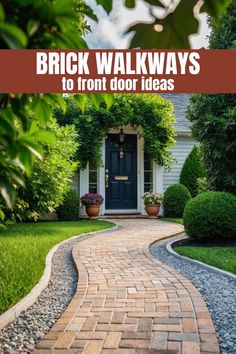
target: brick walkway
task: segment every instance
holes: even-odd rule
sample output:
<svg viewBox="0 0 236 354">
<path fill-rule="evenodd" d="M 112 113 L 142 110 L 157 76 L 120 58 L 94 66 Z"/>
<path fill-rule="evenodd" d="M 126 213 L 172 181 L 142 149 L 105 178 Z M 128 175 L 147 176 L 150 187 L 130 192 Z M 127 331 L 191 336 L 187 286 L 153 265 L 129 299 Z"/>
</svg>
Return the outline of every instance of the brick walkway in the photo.
<svg viewBox="0 0 236 354">
<path fill-rule="evenodd" d="M 212 321 L 203 299 L 192 283 L 162 263 L 157 261 L 150 255 L 148 246 L 155 241 L 173 235 L 182 231 L 182 226 L 172 223 L 162 222 L 155 220 L 119 220 L 119 224 L 123 225 L 123 229 L 107 234 L 102 234 L 90 239 L 78 243 L 72 253 L 79 271 L 79 280 L 76 293 L 65 312 L 33 353 L 42 354 L 51 353 L 60 354 L 135 354 L 149 354 L 179 353 L 188 354 L 219 353 L 218 343 Z"/>
</svg>

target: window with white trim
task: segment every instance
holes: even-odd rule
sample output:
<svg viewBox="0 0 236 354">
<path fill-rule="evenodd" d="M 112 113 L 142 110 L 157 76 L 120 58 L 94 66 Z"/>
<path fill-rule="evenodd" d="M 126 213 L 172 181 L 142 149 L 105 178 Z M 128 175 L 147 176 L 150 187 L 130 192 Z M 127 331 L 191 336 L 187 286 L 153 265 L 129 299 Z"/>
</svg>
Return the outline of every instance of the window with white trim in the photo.
<svg viewBox="0 0 236 354">
<path fill-rule="evenodd" d="M 144 152 L 144 192 L 154 191 L 153 190 L 153 162 L 150 158 L 146 152 Z"/>
<path fill-rule="evenodd" d="M 98 173 L 98 171 L 96 165 L 94 161 L 90 161 L 89 164 L 89 193 L 97 193 Z"/>
</svg>

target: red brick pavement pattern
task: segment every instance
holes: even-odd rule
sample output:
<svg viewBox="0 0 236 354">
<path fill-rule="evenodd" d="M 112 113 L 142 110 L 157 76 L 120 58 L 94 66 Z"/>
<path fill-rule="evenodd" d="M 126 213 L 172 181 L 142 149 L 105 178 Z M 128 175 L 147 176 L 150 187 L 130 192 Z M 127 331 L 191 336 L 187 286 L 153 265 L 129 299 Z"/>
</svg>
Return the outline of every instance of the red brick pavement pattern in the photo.
<svg viewBox="0 0 236 354">
<path fill-rule="evenodd" d="M 163 222 L 156 220 L 118 220 L 123 228 L 112 233 L 100 234 L 93 238 L 78 243 L 73 250 L 73 257 L 78 268 L 79 278 L 76 292 L 69 306 L 58 321 L 35 350 L 34 354 L 99 354 L 178 354 L 202 354 L 219 353 L 219 347 L 212 320 L 204 301 L 199 293 L 192 283 L 169 267 L 156 260 L 150 255 L 149 246 L 152 242 L 165 238 L 183 231 L 182 226 L 172 223 Z"/>
</svg>

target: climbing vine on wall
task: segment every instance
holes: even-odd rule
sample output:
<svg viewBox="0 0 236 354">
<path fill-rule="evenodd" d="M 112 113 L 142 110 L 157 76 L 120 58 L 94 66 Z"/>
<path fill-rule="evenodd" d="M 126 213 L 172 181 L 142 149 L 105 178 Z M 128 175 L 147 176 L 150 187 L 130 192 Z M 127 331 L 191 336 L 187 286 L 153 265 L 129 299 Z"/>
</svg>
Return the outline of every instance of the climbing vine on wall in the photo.
<svg viewBox="0 0 236 354">
<path fill-rule="evenodd" d="M 86 167 L 87 161 L 94 160 L 98 166 L 102 164 L 101 153 L 101 146 L 103 138 L 107 135 L 110 129 L 128 125 L 136 129 L 140 136 L 144 137 L 144 149 L 152 160 L 163 166 L 170 167 L 172 162 L 172 156 L 169 150 L 175 143 L 174 137 L 175 133 L 173 126 L 175 119 L 173 113 L 173 106 L 171 102 L 155 94 L 115 94 L 114 101 L 109 111 L 102 103 L 99 108 L 90 104 L 86 104 L 86 108 L 83 112 L 69 96 L 67 99 L 67 109 L 65 113 L 60 110 L 55 111 L 55 116 L 61 125 L 72 124 L 76 126 L 78 134 L 77 138 L 79 145 L 77 153 L 77 158 L 82 169 Z"/>
</svg>

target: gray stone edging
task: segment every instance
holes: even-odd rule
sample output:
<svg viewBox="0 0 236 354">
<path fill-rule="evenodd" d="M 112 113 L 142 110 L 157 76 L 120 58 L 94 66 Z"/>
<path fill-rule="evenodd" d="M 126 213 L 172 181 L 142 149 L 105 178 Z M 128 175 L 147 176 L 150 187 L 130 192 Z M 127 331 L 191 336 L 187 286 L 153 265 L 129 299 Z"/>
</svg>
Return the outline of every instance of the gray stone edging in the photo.
<svg viewBox="0 0 236 354">
<path fill-rule="evenodd" d="M 21 313 L 21 312 L 26 310 L 34 303 L 41 293 L 47 286 L 49 282 L 51 274 L 51 262 L 54 254 L 61 245 L 65 243 L 74 239 L 84 237 L 82 236 L 87 236 L 114 231 L 120 227 L 117 223 L 113 222 L 114 226 L 108 229 L 100 230 L 73 236 L 55 245 L 48 253 L 46 257 L 44 273 L 43 274 L 39 281 L 28 294 L 12 307 L 1 315 L 0 316 L 0 330 L 15 320 Z"/>
<path fill-rule="evenodd" d="M 218 274 L 220 274 L 234 280 L 236 280 L 236 275 L 235 275 L 232 273 L 218 268 L 204 263 L 200 261 L 189 258 L 185 256 L 183 256 L 174 251 L 172 247 L 173 244 L 182 239 L 187 239 L 188 237 L 182 237 L 180 238 L 175 240 L 167 243 L 166 246 L 167 251 L 173 255 L 173 256 L 184 259 L 192 263 L 197 264 L 204 268 L 208 270 L 210 270 Z"/>
</svg>

